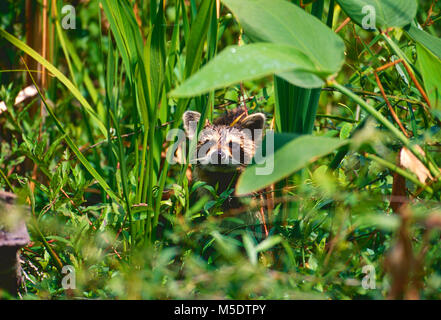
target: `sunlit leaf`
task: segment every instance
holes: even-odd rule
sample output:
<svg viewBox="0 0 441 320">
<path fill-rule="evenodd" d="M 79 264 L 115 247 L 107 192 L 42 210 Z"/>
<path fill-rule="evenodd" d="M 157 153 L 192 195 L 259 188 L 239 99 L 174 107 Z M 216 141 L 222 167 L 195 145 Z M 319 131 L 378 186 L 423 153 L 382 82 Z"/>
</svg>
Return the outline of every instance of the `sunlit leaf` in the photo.
<svg viewBox="0 0 441 320">
<path fill-rule="evenodd" d="M 281 144 L 274 143 L 274 153 L 268 152 L 262 164 L 256 164 L 248 166 L 239 179 L 236 188 L 236 194 L 241 195 L 248 194 L 266 187 L 292 174 L 318 159 L 330 153 L 344 145 L 348 144 L 348 140 L 342 140 L 333 138 L 305 135 L 293 139 L 288 142 L 285 141 Z M 272 140 L 271 133 L 268 132 L 263 143 L 263 147 Z M 279 140 L 278 135 L 274 135 L 274 141 Z M 255 154 L 260 154 L 259 149 Z"/>
<path fill-rule="evenodd" d="M 298 70 L 326 76 L 331 74 L 331 72 L 323 69 L 316 65 L 305 55 L 293 47 L 281 44 L 261 43 L 240 46 L 230 46 L 213 59 L 198 72 L 169 94 L 176 97 L 186 97 L 198 95 L 243 81 L 259 78 L 279 72 Z"/>
<path fill-rule="evenodd" d="M 413 0 L 337 0 L 344 11 L 354 22 L 366 29 L 370 29 L 371 25 L 372 24 L 381 29 L 392 27 L 403 27 L 411 23 L 417 12 L 417 3 Z"/>
</svg>

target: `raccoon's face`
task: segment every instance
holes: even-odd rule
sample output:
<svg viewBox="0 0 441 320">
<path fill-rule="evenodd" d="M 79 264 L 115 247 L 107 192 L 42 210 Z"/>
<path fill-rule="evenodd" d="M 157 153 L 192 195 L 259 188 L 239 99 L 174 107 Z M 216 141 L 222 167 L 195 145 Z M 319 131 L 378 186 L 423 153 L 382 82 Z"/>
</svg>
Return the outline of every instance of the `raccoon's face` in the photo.
<svg viewBox="0 0 441 320">
<path fill-rule="evenodd" d="M 256 144 L 259 143 L 262 137 L 265 120 L 265 115 L 261 113 L 256 113 L 245 117 L 241 120 L 234 121 L 230 124 L 211 124 L 207 122 L 199 134 L 196 152 L 196 156 L 197 164 L 203 166 L 207 171 L 226 172 L 236 170 L 250 163 L 255 152 Z M 200 118 L 200 113 L 192 111 L 188 111 L 184 113 L 184 127 L 189 138 L 192 140 L 197 129 L 197 123 Z"/>
</svg>

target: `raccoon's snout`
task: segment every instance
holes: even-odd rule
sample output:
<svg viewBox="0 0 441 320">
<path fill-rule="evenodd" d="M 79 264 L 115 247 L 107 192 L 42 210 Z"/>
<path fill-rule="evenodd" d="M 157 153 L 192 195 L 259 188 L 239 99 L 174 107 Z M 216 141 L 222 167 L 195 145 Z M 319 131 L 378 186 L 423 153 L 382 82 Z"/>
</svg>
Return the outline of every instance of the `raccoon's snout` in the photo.
<svg viewBox="0 0 441 320">
<path fill-rule="evenodd" d="M 210 157 L 210 163 L 213 164 L 228 164 L 228 158 L 227 154 L 220 149 L 217 150 L 213 152 L 212 153 Z"/>
</svg>

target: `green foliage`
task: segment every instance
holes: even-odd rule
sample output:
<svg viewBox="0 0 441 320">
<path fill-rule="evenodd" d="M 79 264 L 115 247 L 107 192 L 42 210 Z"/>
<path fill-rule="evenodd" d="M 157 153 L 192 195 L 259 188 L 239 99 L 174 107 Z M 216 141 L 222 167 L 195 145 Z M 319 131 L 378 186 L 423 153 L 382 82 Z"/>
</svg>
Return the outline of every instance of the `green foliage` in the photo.
<svg viewBox="0 0 441 320">
<path fill-rule="evenodd" d="M 363 26 L 363 21 L 369 13 L 374 13 L 376 27 L 382 29 L 390 27 L 404 27 L 411 23 L 417 12 L 417 2 L 413 0 L 385 0 L 381 1 L 373 0 L 337 0 L 337 2 L 351 19 L 359 25 Z M 369 8 L 374 8 L 376 12 L 374 12 Z"/>
<path fill-rule="evenodd" d="M 439 73 L 432 71 L 435 70 L 439 70 L 441 67 L 441 60 L 427 49 L 423 46 L 418 44 L 417 47 L 417 53 L 419 58 L 418 63 L 419 69 L 421 72 L 425 87 L 430 100 L 433 107 L 439 109 L 441 108 L 441 77 Z"/>
<path fill-rule="evenodd" d="M 344 48 L 343 41 L 330 29 L 314 17 L 298 7 L 283 0 L 276 0 L 271 2 L 271 6 L 266 0 L 224 0 L 223 2 L 228 6 L 237 17 L 247 36 L 254 42 L 261 42 L 282 43 L 292 46 L 297 49 L 309 58 L 314 65 L 321 71 L 331 74 L 338 72 L 343 62 L 344 58 L 343 52 Z M 305 74 L 304 72 L 290 72 L 277 75 L 296 85 L 308 88 L 315 87 L 320 87 L 323 83 L 317 76 Z M 262 29 L 262 25 L 267 26 Z M 326 51 L 321 49 L 326 48 Z"/>
<path fill-rule="evenodd" d="M 189 97 L 199 95 L 213 90 L 218 89 L 244 81 L 258 79 L 275 73 L 287 71 L 300 72 L 307 72 L 324 77 L 329 76 L 332 72 L 322 70 L 319 66 L 316 66 L 305 54 L 293 47 L 280 44 L 258 43 L 241 46 L 231 46 L 227 48 L 218 55 L 206 65 L 196 74 L 191 77 L 175 90 L 170 93 L 171 96 L 178 97 Z"/>
<path fill-rule="evenodd" d="M 287 177 L 308 165 L 311 161 L 324 156 L 349 143 L 348 141 L 326 137 L 319 137 L 306 135 L 292 139 L 288 142 L 280 143 L 278 134 L 274 138 L 274 153 L 272 154 L 266 149 L 265 164 L 258 164 L 249 166 L 240 177 L 237 186 L 236 193 L 240 195 L 246 194 L 257 191 L 266 187 Z M 267 146 L 268 134 L 265 141 L 263 142 L 263 146 Z M 293 150 L 303 150 L 297 153 Z M 260 154 L 259 149 L 256 154 Z M 282 135 L 282 139 L 286 138 Z"/>
<path fill-rule="evenodd" d="M 439 78 L 440 77 L 438 73 L 432 71 L 441 68 L 441 40 L 423 31 L 412 25 L 408 28 L 408 33 L 417 43 L 417 55 L 419 58 L 417 62 L 429 97 L 433 107 L 437 109 L 441 108 L 441 90 Z"/>
</svg>

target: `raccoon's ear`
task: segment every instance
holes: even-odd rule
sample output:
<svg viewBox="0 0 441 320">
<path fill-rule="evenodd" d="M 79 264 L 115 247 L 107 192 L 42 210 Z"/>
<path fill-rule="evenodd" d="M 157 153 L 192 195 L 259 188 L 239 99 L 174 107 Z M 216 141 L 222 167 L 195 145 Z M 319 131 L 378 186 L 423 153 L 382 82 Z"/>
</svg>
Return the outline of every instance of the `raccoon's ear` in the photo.
<svg viewBox="0 0 441 320">
<path fill-rule="evenodd" d="M 183 115 L 183 123 L 186 134 L 189 139 L 192 139 L 197 129 L 197 124 L 201 116 L 202 115 L 198 112 L 192 111 L 185 111 Z"/>
<path fill-rule="evenodd" d="M 263 113 L 255 113 L 248 116 L 242 120 L 241 125 L 242 127 L 246 129 L 250 129 L 253 135 L 253 140 L 254 138 L 254 130 L 259 129 L 263 131 L 265 125 L 266 117 Z"/>
</svg>

